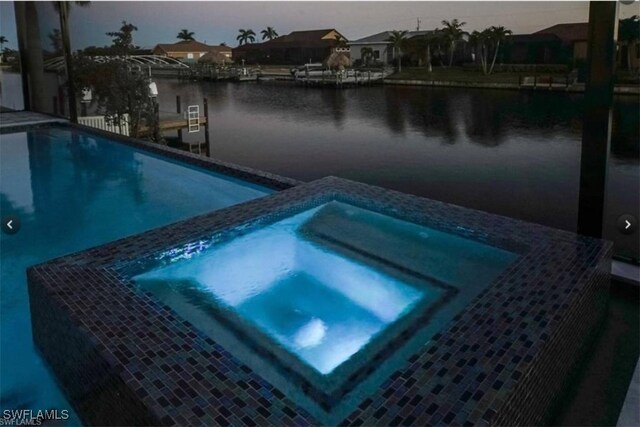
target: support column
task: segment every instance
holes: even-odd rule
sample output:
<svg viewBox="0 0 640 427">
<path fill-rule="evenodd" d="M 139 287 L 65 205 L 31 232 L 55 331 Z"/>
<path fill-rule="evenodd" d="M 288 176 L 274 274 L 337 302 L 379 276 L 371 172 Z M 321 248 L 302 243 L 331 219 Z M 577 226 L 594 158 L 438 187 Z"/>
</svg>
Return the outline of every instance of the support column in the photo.
<svg viewBox="0 0 640 427">
<path fill-rule="evenodd" d="M 587 77 L 586 84 L 580 171 L 580 185 L 578 219 L 578 233 L 598 238 L 602 237 L 605 204 L 606 200 L 607 171 L 610 148 L 611 128 L 611 113 L 613 98 L 615 54 L 617 31 L 617 2 L 599 1 L 590 1 L 587 58 Z"/>
<path fill-rule="evenodd" d="M 206 120 L 205 127 L 205 142 L 207 149 L 207 153 L 210 158 L 211 155 L 210 137 L 209 128 L 210 123 L 209 120 L 210 120 L 209 116 L 208 99 L 204 97 L 203 102 L 204 110 L 205 122 Z"/>
<path fill-rule="evenodd" d="M 178 94 L 176 97 L 176 108 L 177 114 L 181 114 L 182 113 L 181 108 L 181 98 Z M 178 140 L 181 145 L 183 142 L 183 133 L 182 128 L 177 129 Z"/>
<path fill-rule="evenodd" d="M 31 108 L 28 73 L 27 72 L 28 67 L 26 54 L 22 54 L 22 52 L 27 52 L 26 16 L 25 2 L 14 1 L 14 11 L 15 15 L 18 44 L 18 49 L 21 54 L 19 54 L 22 85 L 22 90 L 24 110 L 31 110 Z"/>
<path fill-rule="evenodd" d="M 62 38 L 64 54 L 65 58 L 68 95 L 70 120 L 75 123 L 78 123 L 78 117 L 76 99 L 76 90 L 74 77 L 73 60 L 71 49 L 69 31 L 68 11 L 69 3 L 65 1 L 58 1 L 59 7 L 60 27 Z"/>
<path fill-rule="evenodd" d="M 26 57 L 25 66 L 28 78 L 30 109 L 39 112 L 46 112 L 49 100 L 45 99 L 44 66 L 43 56 L 37 8 L 36 2 L 31 1 L 24 2 L 26 33 L 26 50 L 20 52 L 20 55 Z"/>
</svg>

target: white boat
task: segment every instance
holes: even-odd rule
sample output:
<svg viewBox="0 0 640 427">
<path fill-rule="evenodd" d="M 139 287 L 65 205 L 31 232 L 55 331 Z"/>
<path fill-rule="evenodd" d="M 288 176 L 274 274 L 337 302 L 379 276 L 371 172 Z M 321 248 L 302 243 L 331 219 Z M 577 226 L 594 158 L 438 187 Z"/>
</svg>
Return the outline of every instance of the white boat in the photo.
<svg viewBox="0 0 640 427">
<path fill-rule="evenodd" d="M 338 71 L 326 69 L 312 69 L 310 66 L 303 69 L 297 69 L 294 74 L 294 79 L 298 82 L 307 84 L 324 85 L 361 85 L 372 84 L 380 82 L 389 74 L 386 70 L 380 71 L 347 69 Z"/>
<path fill-rule="evenodd" d="M 240 67 L 231 69 L 232 79 L 236 81 L 256 81 L 258 77 L 259 70 L 247 68 L 248 67 Z"/>
</svg>

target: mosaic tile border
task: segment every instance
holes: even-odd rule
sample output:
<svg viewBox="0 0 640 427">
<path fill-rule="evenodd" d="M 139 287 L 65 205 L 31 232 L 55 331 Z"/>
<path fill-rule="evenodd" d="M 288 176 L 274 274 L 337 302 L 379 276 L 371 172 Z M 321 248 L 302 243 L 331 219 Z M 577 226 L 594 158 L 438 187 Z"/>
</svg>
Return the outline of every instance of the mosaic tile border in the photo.
<svg viewBox="0 0 640 427">
<path fill-rule="evenodd" d="M 90 424 L 237 425 L 313 425 L 324 424 L 295 403 L 295 397 L 289 397 L 204 334 L 147 295 L 135 292 L 128 278 L 153 263 L 164 262 L 160 255 L 170 250 L 173 257 L 219 242 L 309 207 L 320 198 L 337 198 L 386 214 L 520 253 L 522 259 L 507 268 L 486 290 L 453 319 L 449 327 L 432 338 L 367 397 L 359 401 L 349 415 L 335 423 L 343 425 L 464 425 L 541 424 L 546 420 L 553 401 L 562 391 L 563 379 L 583 351 L 588 335 L 606 313 L 612 245 L 608 242 L 341 179 L 329 177 L 225 209 L 32 267 L 28 272 L 34 339 L 84 421 Z"/>
</svg>

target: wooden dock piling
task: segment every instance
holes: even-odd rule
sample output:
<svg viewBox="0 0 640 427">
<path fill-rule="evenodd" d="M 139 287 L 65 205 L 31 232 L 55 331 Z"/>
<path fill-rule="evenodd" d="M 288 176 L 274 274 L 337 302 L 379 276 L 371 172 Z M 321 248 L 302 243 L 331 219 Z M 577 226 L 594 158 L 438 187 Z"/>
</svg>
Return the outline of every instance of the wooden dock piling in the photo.
<svg viewBox="0 0 640 427">
<path fill-rule="evenodd" d="M 180 114 L 182 113 L 181 108 L 181 98 L 178 94 L 176 97 L 176 111 L 179 115 Z M 182 128 L 181 128 L 177 130 L 178 137 L 178 141 L 179 140 L 181 144 L 183 140 L 183 137 Z"/>
</svg>

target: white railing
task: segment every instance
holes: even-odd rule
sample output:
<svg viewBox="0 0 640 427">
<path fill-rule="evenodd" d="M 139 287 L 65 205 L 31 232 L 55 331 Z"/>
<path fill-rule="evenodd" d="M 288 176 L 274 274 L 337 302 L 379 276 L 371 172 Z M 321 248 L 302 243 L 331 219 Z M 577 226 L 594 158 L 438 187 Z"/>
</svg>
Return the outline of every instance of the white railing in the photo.
<svg viewBox="0 0 640 427">
<path fill-rule="evenodd" d="M 92 116 L 78 117 L 78 122 L 79 124 L 127 136 L 129 136 L 129 118 L 128 114 L 125 114 L 121 117 L 120 124 L 113 123 L 106 120 L 104 116 Z"/>
</svg>

